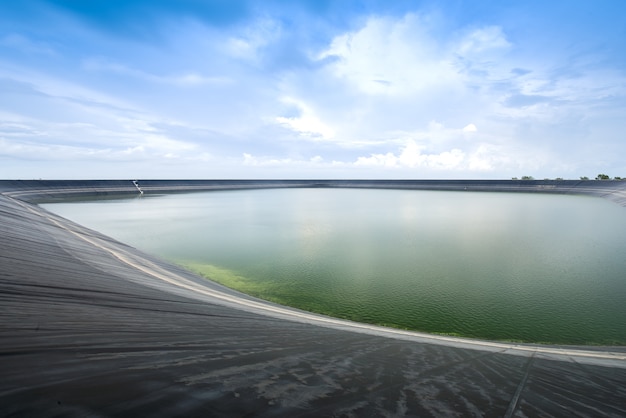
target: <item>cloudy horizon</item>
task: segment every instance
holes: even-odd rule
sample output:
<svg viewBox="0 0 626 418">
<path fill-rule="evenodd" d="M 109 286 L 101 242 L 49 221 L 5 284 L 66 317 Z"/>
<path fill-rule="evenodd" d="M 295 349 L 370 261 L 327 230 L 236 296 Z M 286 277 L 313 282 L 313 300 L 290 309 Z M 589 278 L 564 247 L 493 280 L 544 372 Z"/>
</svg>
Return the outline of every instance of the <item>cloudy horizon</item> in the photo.
<svg viewBox="0 0 626 418">
<path fill-rule="evenodd" d="M 493 2 L 489 1 L 251 1 L 148 0 L 75 2 L 70 0 L 29 0 L 0 4 L 0 179 L 242 178 L 503 179 L 528 175 L 537 178 L 594 178 L 598 173 L 626 177 L 626 5 L 616 1 Z"/>
</svg>

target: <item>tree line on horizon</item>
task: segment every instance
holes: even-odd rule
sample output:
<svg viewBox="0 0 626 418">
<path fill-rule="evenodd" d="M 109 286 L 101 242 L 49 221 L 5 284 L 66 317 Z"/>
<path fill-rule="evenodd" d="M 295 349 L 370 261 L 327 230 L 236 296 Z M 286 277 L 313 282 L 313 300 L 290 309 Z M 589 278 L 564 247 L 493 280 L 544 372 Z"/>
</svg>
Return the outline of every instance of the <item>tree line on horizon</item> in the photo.
<svg viewBox="0 0 626 418">
<path fill-rule="evenodd" d="M 594 180 L 611 180 L 611 176 L 604 174 L 598 174 L 595 178 Z M 516 177 L 512 177 L 512 180 L 535 180 L 534 176 L 525 175 L 520 178 Z M 626 177 L 615 176 L 612 180 L 626 180 Z M 586 176 L 582 176 L 581 175 L 580 180 L 590 180 L 590 178 Z M 558 177 L 554 180 L 560 181 L 564 180 L 564 178 Z M 552 179 L 546 178 L 543 180 L 550 180 Z"/>
</svg>

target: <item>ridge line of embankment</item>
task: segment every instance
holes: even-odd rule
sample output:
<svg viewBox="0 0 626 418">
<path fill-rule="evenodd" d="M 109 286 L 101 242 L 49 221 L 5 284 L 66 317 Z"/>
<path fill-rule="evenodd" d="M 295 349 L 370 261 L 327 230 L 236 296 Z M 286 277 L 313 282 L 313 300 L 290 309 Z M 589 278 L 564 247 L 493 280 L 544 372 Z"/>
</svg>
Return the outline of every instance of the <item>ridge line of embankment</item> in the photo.
<svg viewBox="0 0 626 418">
<path fill-rule="evenodd" d="M 622 180 L 0 180 L 0 193 L 31 202 L 87 197 L 111 197 L 142 194 L 159 194 L 219 190 L 313 187 L 397 189 L 416 190 L 459 191 L 545 193 L 590 195 L 609 199 L 622 206 L 626 206 L 626 181 Z"/>
</svg>

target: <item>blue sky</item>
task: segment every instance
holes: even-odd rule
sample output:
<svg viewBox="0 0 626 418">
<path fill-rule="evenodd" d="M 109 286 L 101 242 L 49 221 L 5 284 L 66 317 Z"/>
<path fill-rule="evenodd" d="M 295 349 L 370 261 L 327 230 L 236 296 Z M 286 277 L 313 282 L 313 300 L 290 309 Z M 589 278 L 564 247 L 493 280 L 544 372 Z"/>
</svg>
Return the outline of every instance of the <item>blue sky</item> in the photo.
<svg viewBox="0 0 626 418">
<path fill-rule="evenodd" d="M 0 3 L 0 179 L 116 178 L 508 178 L 529 175 L 539 178 L 576 178 L 604 173 L 626 178 L 626 3 L 620 0 L 576 1 L 370 1 L 97 0 L 25 0 Z"/>
</svg>

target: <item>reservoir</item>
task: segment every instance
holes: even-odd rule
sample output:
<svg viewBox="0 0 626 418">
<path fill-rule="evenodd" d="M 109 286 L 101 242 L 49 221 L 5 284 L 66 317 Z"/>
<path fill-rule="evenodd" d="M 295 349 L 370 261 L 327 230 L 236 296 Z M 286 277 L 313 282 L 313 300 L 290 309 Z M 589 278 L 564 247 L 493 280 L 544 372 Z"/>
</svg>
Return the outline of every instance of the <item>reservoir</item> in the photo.
<svg viewBox="0 0 626 418">
<path fill-rule="evenodd" d="M 140 249 L 182 265 L 213 280 L 246 293 L 275 302 L 344 319 L 432 333 L 484 339 L 562 344 L 626 345 L 626 209 L 611 202 L 594 197 L 538 194 L 315 188 L 224 191 L 42 204 L 46 209 Z"/>
</svg>

